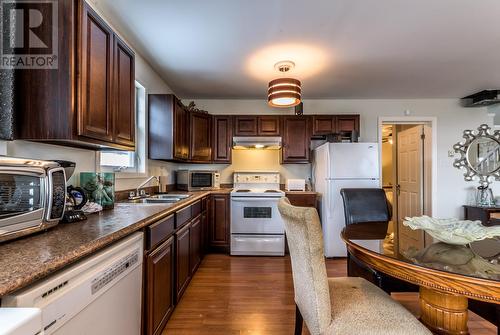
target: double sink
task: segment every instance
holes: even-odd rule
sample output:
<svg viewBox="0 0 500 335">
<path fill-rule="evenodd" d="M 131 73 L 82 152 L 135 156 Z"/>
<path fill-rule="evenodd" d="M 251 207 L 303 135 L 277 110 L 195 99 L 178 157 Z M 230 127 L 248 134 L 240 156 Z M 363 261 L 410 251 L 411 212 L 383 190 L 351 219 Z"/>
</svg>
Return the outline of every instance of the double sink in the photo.
<svg viewBox="0 0 500 335">
<path fill-rule="evenodd" d="M 173 194 L 170 193 L 166 194 L 158 194 L 137 199 L 128 200 L 129 203 L 144 203 L 157 204 L 159 203 L 172 204 L 185 199 L 191 196 L 192 195 L 186 194 Z"/>
</svg>

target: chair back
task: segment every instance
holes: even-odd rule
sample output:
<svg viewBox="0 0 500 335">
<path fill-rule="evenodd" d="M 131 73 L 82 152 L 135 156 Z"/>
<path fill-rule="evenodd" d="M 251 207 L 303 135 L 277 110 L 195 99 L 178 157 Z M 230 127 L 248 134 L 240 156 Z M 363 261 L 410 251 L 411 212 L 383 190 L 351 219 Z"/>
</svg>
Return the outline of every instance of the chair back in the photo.
<svg viewBox="0 0 500 335">
<path fill-rule="evenodd" d="M 331 323 L 331 306 L 329 288 L 324 255 L 322 230 L 316 209 L 312 208 L 292 206 L 287 198 L 282 198 L 279 203 L 278 208 L 283 219 L 290 253 L 295 296 L 295 301 L 311 334 L 322 334 Z"/>
<path fill-rule="evenodd" d="M 343 199 L 344 205 L 345 221 L 347 225 L 362 223 L 375 222 L 379 223 L 383 222 L 387 223 L 391 219 L 389 207 L 384 190 L 380 188 L 345 188 L 340 191 Z"/>
</svg>

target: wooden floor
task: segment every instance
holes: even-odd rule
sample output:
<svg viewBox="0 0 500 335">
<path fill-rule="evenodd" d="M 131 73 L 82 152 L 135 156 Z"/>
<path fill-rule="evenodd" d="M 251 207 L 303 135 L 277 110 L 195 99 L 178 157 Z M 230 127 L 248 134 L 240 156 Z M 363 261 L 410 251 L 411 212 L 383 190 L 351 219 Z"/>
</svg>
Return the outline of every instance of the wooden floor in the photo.
<svg viewBox="0 0 500 335">
<path fill-rule="evenodd" d="M 238 334 L 266 335 L 293 334 L 295 310 L 290 262 L 288 257 L 235 257 L 213 254 L 206 257 L 191 282 L 162 335 L 191 334 L 229 335 Z M 469 329 L 471 335 L 495 335 L 497 327 L 470 312 Z M 418 295 L 413 293 L 399 293 L 392 295 L 413 313 L 418 316 Z M 346 261 L 340 260 L 327 260 L 328 276 L 346 276 Z M 305 328 L 303 334 L 309 334 Z"/>
</svg>

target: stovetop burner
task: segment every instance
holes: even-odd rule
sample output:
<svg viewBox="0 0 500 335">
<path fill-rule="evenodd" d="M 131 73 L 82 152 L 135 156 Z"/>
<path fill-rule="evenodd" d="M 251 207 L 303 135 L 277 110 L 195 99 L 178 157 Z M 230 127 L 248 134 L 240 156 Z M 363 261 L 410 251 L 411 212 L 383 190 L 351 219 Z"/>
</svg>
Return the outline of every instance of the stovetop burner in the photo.
<svg viewBox="0 0 500 335">
<path fill-rule="evenodd" d="M 246 189 L 239 189 L 235 191 L 241 193 L 245 193 L 252 192 L 250 190 Z"/>
<path fill-rule="evenodd" d="M 281 193 L 277 190 L 266 190 L 263 192 L 268 193 Z"/>
</svg>

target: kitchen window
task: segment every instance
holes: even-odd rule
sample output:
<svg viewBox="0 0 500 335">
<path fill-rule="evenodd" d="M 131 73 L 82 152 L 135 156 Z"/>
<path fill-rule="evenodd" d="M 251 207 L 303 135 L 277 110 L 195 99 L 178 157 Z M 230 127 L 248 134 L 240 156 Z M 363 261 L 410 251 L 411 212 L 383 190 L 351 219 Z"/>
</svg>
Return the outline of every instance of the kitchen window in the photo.
<svg viewBox="0 0 500 335">
<path fill-rule="evenodd" d="M 101 171 L 106 172 L 116 172 L 120 174 L 116 177 L 135 177 L 145 175 L 146 167 L 146 90 L 141 84 L 136 81 L 135 84 L 135 102 L 136 124 L 136 151 L 105 151 L 99 153 L 99 159 Z"/>
</svg>

